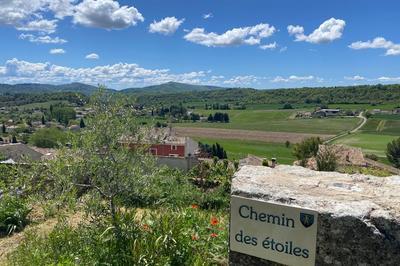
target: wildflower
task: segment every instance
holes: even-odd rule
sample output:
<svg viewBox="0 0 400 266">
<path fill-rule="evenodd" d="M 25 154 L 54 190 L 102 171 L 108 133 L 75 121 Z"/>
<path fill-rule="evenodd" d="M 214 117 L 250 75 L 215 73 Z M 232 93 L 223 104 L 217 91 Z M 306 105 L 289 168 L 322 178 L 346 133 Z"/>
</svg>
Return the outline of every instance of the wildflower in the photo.
<svg viewBox="0 0 400 266">
<path fill-rule="evenodd" d="M 147 224 L 143 224 L 142 228 L 143 228 L 144 231 L 150 231 L 150 226 Z"/>
<path fill-rule="evenodd" d="M 216 217 L 212 217 L 210 223 L 212 226 L 215 226 L 219 224 L 219 222 L 217 218 Z"/>
<path fill-rule="evenodd" d="M 209 235 L 213 238 L 219 237 L 218 236 L 218 234 L 214 233 L 212 233 Z"/>
<path fill-rule="evenodd" d="M 199 239 L 199 236 L 197 234 L 193 234 L 191 237 L 193 241 L 195 241 Z"/>
<path fill-rule="evenodd" d="M 197 209 L 200 207 L 198 205 L 194 204 L 192 204 L 191 207 L 193 209 Z"/>
</svg>

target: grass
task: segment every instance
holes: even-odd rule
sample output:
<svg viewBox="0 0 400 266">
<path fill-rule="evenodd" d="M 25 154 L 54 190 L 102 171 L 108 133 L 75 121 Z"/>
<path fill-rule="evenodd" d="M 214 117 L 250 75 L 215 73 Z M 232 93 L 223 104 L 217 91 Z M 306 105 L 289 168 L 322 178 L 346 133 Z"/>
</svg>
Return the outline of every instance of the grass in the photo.
<svg viewBox="0 0 400 266">
<path fill-rule="evenodd" d="M 284 164 L 292 164 L 295 159 L 292 153 L 292 147 L 286 148 L 285 144 L 275 143 L 269 143 L 257 141 L 230 140 L 225 140 L 205 138 L 197 138 L 196 140 L 204 143 L 211 144 L 219 142 L 227 152 L 229 160 L 236 160 L 247 157 L 248 153 L 263 158 L 277 158 L 278 162 Z"/>
<path fill-rule="evenodd" d="M 297 111 L 291 110 L 228 110 L 220 112 L 225 112 L 229 114 L 230 119 L 230 123 L 208 123 L 204 122 L 190 123 L 182 123 L 178 126 L 187 127 L 194 127 L 235 129 L 254 130 L 276 132 L 312 133 L 319 134 L 329 134 L 333 135 L 348 131 L 354 128 L 360 120 L 357 118 L 340 118 L 318 119 L 293 119 Z M 218 112 L 215 110 L 196 110 L 196 112 L 207 116 L 211 113 Z"/>
<path fill-rule="evenodd" d="M 364 133 L 373 134 L 385 135 L 400 136 L 400 115 L 374 115 L 372 118 L 368 119 L 367 123 L 366 124 L 362 129 L 363 134 Z"/>
<path fill-rule="evenodd" d="M 345 136 L 342 138 L 337 139 L 334 143 L 343 144 L 360 148 L 362 149 L 364 153 L 368 154 L 375 154 L 380 157 L 384 162 L 384 157 L 386 157 L 385 153 L 387 144 L 397 137 L 389 135 L 384 135 L 361 133 L 356 133 L 358 134 L 353 134 Z"/>
</svg>

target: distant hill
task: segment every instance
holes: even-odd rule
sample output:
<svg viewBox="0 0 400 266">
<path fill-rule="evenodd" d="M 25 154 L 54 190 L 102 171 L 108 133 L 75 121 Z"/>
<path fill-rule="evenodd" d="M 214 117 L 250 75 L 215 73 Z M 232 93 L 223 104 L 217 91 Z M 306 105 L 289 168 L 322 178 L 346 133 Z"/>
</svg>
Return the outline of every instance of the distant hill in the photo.
<svg viewBox="0 0 400 266">
<path fill-rule="evenodd" d="M 162 84 L 150 86 L 139 88 L 130 88 L 122 90 L 121 92 L 125 93 L 134 94 L 160 94 L 182 93 L 187 92 L 208 91 L 212 91 L 216 90 L 225 89 L 222 87 L 214 86 L 200 85 L 196 85 L 174 82 L 170 82 Z"/>
<path fill-rule="evenodd" d="M 7 84 L 0 84 L 0 94 L 9 93 L 43 93 L 64 92 L 77 92 L 89 95 L 96 91 L 97 87 L 81 83 L 74 83 L 59 85 L 42 84 L 36 83 L 27 83 L 23 84 L 17 84 L 13 85 Z"/>
<path fill-rule="evenodd" d="M 73 83 L 60 85 L 56 85 L 33 83 L 27 83 L 23 84 L 17 84 L 13 85 L 7 84 L 0 84 L 0 94 L 9 93 L 43 93 L 66 92 L 77 92 L 89 95 L 96 91 L 98 87 L 81 83 Z M 162 94 L 181 93 L 188 92 L 211 91 L 222 89 L 225 88 L 214 86 L 199 85 L 195 85 L 173 82 L 169 82 L 164 84 L 150 86 L 137 88 L 130 88 L 119 91 L 120 93 L 135 94 L 141 94 L 139 95 L 148 94 Z M 114 91 L 113 89 L 108 91 Z"/>
</svg>

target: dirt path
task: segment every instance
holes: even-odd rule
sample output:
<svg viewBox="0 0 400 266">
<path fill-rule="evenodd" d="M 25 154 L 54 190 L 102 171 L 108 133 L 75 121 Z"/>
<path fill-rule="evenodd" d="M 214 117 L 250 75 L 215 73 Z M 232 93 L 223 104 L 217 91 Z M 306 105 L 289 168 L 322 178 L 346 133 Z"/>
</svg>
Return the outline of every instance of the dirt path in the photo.
<svg viewBox="0 0 400 266">
<path fill-rule="evenodd" d="M 283 143 L 289 141 L 292 143 L 297 143 L 301 141 L 306 138 L 319 136 L 323 139 L 328 139 L 333 137 L 333 135 L 315 134 L 300 133 L 280 132 L 266 132 L 262 131 L 240 130 L 227 129 L 207 128 L 176 127 L 175 130 L 178 135 L 182 136 L 199 137 L 221 139 L 229 139 L 250 140 L 268 142 L 279 143 Z"/>
<path fill-rule="evenodd" d="M 351 134 L 353 134 L 357 132 L 366 124 L 367 120 L 367 119 L 363 114 L 363 112 L 361 112 L 357 117 L 361 119 L 362 120 L 360 124 L 357 127 L 350 131 Z M 349 134 L 348 132 L 345 132 L 328 139 L 324 142 L 327 144 L 333 142 L 333 141 L 338 139 Z"/>
</svg>

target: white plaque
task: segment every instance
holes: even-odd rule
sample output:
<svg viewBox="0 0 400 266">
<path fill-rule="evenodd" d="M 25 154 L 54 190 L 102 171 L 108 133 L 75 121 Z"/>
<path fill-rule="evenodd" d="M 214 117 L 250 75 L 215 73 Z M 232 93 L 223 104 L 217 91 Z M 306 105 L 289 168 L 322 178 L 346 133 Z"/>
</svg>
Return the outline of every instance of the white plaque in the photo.
<svg viewBox="0 0 400 266">
<path fill-rule="evenodd" d="M 230 240 L 230 250 L 288 265 L 308 266 L 315 265 L 318 213 L 313 210 L 294 207 L 236 196 L 231 196 L 231 203 Z"/>
</svg>

